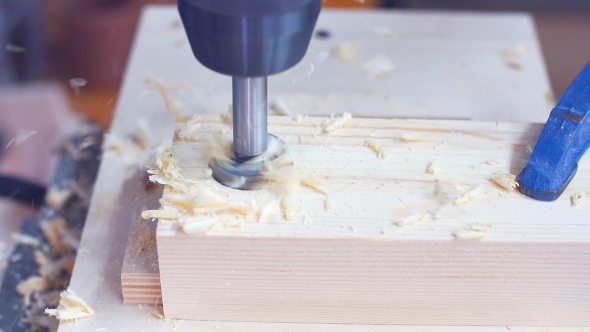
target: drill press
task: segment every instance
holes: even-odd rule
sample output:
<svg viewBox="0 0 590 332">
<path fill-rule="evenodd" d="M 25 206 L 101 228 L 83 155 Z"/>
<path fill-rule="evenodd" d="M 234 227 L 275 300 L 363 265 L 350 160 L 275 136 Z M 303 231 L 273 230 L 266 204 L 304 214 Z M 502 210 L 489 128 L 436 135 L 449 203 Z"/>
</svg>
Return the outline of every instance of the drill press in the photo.
<svg viewBox="0 0 590 332">
<path fill-rule="evenodd" d="M 210 166 L 217 181 L 227 186 L 238 189 L 250 189 L 258 182 L 261 162 L 266 158 L 272 158 L 284 152 L 284 143 L 277 138 L 267 133 L 267 76 L 287 70 L 298 63 L 306 53 L 321 6 L 321 0 L 178 0 L 179 12 L 193 52 L 198 61 L 206 67 L 216 72 L 232 76 L 233 134 L 233 161 L 211 161 Z M 267 151 L 268 146 L 272 146 L 275 151 Z"/>
</svg>

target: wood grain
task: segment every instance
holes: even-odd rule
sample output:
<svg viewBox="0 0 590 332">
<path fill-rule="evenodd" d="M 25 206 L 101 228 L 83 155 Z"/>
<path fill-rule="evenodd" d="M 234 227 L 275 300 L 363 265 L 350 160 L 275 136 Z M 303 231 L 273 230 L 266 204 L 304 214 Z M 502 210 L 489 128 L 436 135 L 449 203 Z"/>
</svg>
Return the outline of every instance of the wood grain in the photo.
<svg viewBox="0 0 590 332">
<path fill-rule="evenodd" d="M 487 179 L 492 172 L 519 173 L 528 158 L 527 145 L 534 142 L 541 129 L 539 125 L 433 120 L 354 119 L 344 128 L 330 135 L 322 134 L 321 125 L 325 118 L 307 118 L 300 122 L 288 117 L 270 117 L 271 132 L 286 140 L 297 168 L 323 179 L 334 209 L 326 212 L 321 194 L 305 190 L 298 194 L 303 210 L 292 221 L 283 220 L 278 209 L 266 220 L 257 223 L 253 216 L 245 218 L 241 227 L 218 227 L 206 234 L 186 235 L 177 230 L 175 222 L 160 220 L 157 232 L 158 251 L 164 309 L 167 319 L 182 319 L 314 323 L 469 325 L 577 326 L 590 324 L 590 237 L 589 203 L 571 208 L 569 194 L 590 189 L 590 160 L 582 160 L 576 177 L 560 199 L 552 203 L 534 201 L 516 192 L 507 192 Z M 176 142 L 172 150 L 185 177 L 225 197 L 249 202 L 254 198 L 261 202 L 275 195 L 271 190 L 234 191 L 202 176 L 207 163 L 205 143 L 199 142 Z M 454 233 L 475 223 L 489 224 L 489 229 L 481 241 L 456 240 Z M 481 195 L 458 207 L 451 202 L 475 186 L 484 186 Z M 426 214 L 425 220 L 409 227 L 397 227 L 394 221 L 415 214 Z M 225 129 L 218 116 L 206 117 L 204 131 L 215 132 Z M 364 144 L 368 139 L 377 142 L 389 157 L 381 160 Z M 425 171 L 433 161 L 438 170 L 434 175 Z M 236 221 L 231 217 L 220 217 L 220 223 Z M 173 193 L 168 187 L 162 198 Z"/>
</svg>

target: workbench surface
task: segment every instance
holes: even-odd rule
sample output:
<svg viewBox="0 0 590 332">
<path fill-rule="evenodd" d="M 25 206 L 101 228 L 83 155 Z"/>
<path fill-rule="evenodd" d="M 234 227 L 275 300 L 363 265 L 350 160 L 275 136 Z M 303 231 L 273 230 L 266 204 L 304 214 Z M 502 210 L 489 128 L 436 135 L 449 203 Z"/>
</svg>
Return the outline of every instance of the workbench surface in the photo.
<svg viewBox="0 0 590 332">
<path fill-rule="evenodd" d="M 269 82 L 270 100 L 279 94 L 296 113 L 321 114 L 329 109 L 348 110 L 356 116 L 455 118 L 501 121 L 544 122 L 551 107 L 550 89 L 531 16 L 518 14 L 495 14 L 416 12 L 358 12 L 325 10 L 321 15 L 317 27 L 329 30 L 334 38 L 327 40 L 313 40 L 308 54 L 301 64 L 286 73 L 272 77 Z M 61 323 L 59 331 L 346 331 L 391 331 L 391 326 L 330 325 L 172 321 L 165 321 L 150 315 L 146 309 L 122 304 L 120 273 L 130 222 L 139 217 L 140 211 L 157 207 L 161 191 L 146 192 L 141 182 L 143 170 L 126 178 L 121 175 L 129 172 L 129 161 L 113 150 L 107 150 L 104 154 L 70 286 L 97 311 L 94 317 L 73 323 Z M 125 137 L 138 130 L 138 118 L 150 131 L 150 145 L 154 146 L 173 135 L 174 119 L 166 112 L 161 96 L 145 87 L 145 79 L 149 76 L 169 86 L 179 110 L 202 112 L 226 112 L 230 101 L 230 78 L 214 74 L 202 67 L 193 59 L 174 6 L 153 6 L 146 9 L 140 24 L 112 128 L 113 135 Z M 378 54 L 387 55 L 397 66 L 386 78 L 370 77 L 359 67 Z M 329 57 L 330 50 L 344 41 L 356 42 L 360 47 L 358 59 L 350 64 L 343 64 Z M 395 331 L 483 331 L 506 331 L 508 327 L 434 327 L 396 326 Z M 509 327 L 514 331 L 581 331 L 581 328 L 527 328 Z M 507 60 L 501 53 L 516 49 L 516 64 Z M 317 105 L 331 105 L 325 109 Z"/>
</svg>

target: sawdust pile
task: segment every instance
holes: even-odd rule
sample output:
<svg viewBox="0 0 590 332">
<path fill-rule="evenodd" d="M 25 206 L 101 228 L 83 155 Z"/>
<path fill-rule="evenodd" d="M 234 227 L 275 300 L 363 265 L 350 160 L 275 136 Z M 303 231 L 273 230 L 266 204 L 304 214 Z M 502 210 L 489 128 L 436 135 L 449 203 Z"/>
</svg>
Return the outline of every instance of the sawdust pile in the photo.
<svg viewBox="0 0 590 332">
<path fill-rule="evenodd" d="M 206 234 L 219 229 L 240 228 L 246 222 L 262 222 L 274 214 L 279 213 L 285 220 L 292 220 L 300 216 L 304 220 L 310 220 L 301 205 L 301 198 L 308 190 L 327 196 L 328 190 L 323 182 L 318 176 L 302 172 L 294 163 L 288 152 L 268 161 L 263 161 L 261 175 L 264 182 L 259 190 L 253 192 L 233 191 L 229 193 L 223 188 L 216 190 L 211 177 L 211 169 L 206 169 L 200 178 L 191 174 L 190 180 L 185 176 L 171 148 L 161 150 L 157 157 L 155 165 L 148 168 L 150 181 L 166 185 L 163 196 L 160 201 L 161 208 L 157 210 L 147 210 L 142 212 L 142 219 L 157 218 L 161 221 L 174 223 L 179 231 L 189 234 Z M 221 134 L 208 132 L 204 130 L 195 130 L 195 140 L 206 143 L 209 158 L 220 160 L 229 160 L 231 154 L 229 140 Z M 332 130 L 343 125 L 346 121 L 333 119 Z M 188 123 L 184 126 L 193 126 Z"/>
</svg>

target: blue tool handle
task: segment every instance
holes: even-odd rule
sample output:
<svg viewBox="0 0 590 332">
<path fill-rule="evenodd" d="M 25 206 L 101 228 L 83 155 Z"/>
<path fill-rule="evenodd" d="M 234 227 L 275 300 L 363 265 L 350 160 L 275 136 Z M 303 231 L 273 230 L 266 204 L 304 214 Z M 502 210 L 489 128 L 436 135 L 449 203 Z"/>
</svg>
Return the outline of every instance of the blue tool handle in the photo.
<svg viewBox="0 0 590 332">
<path fill-rule="evenodd" d="M 590 145 L 590 80 L 590 61 L 575 79 L 552 111 L 542 131 L 527 165 L 518 178 L 519 188 L 522 193 L 537 200 L 546 201 L 553 201 L 561 195 L 573 178 L 578 168 L 579 161 Z"/>
</svg>

